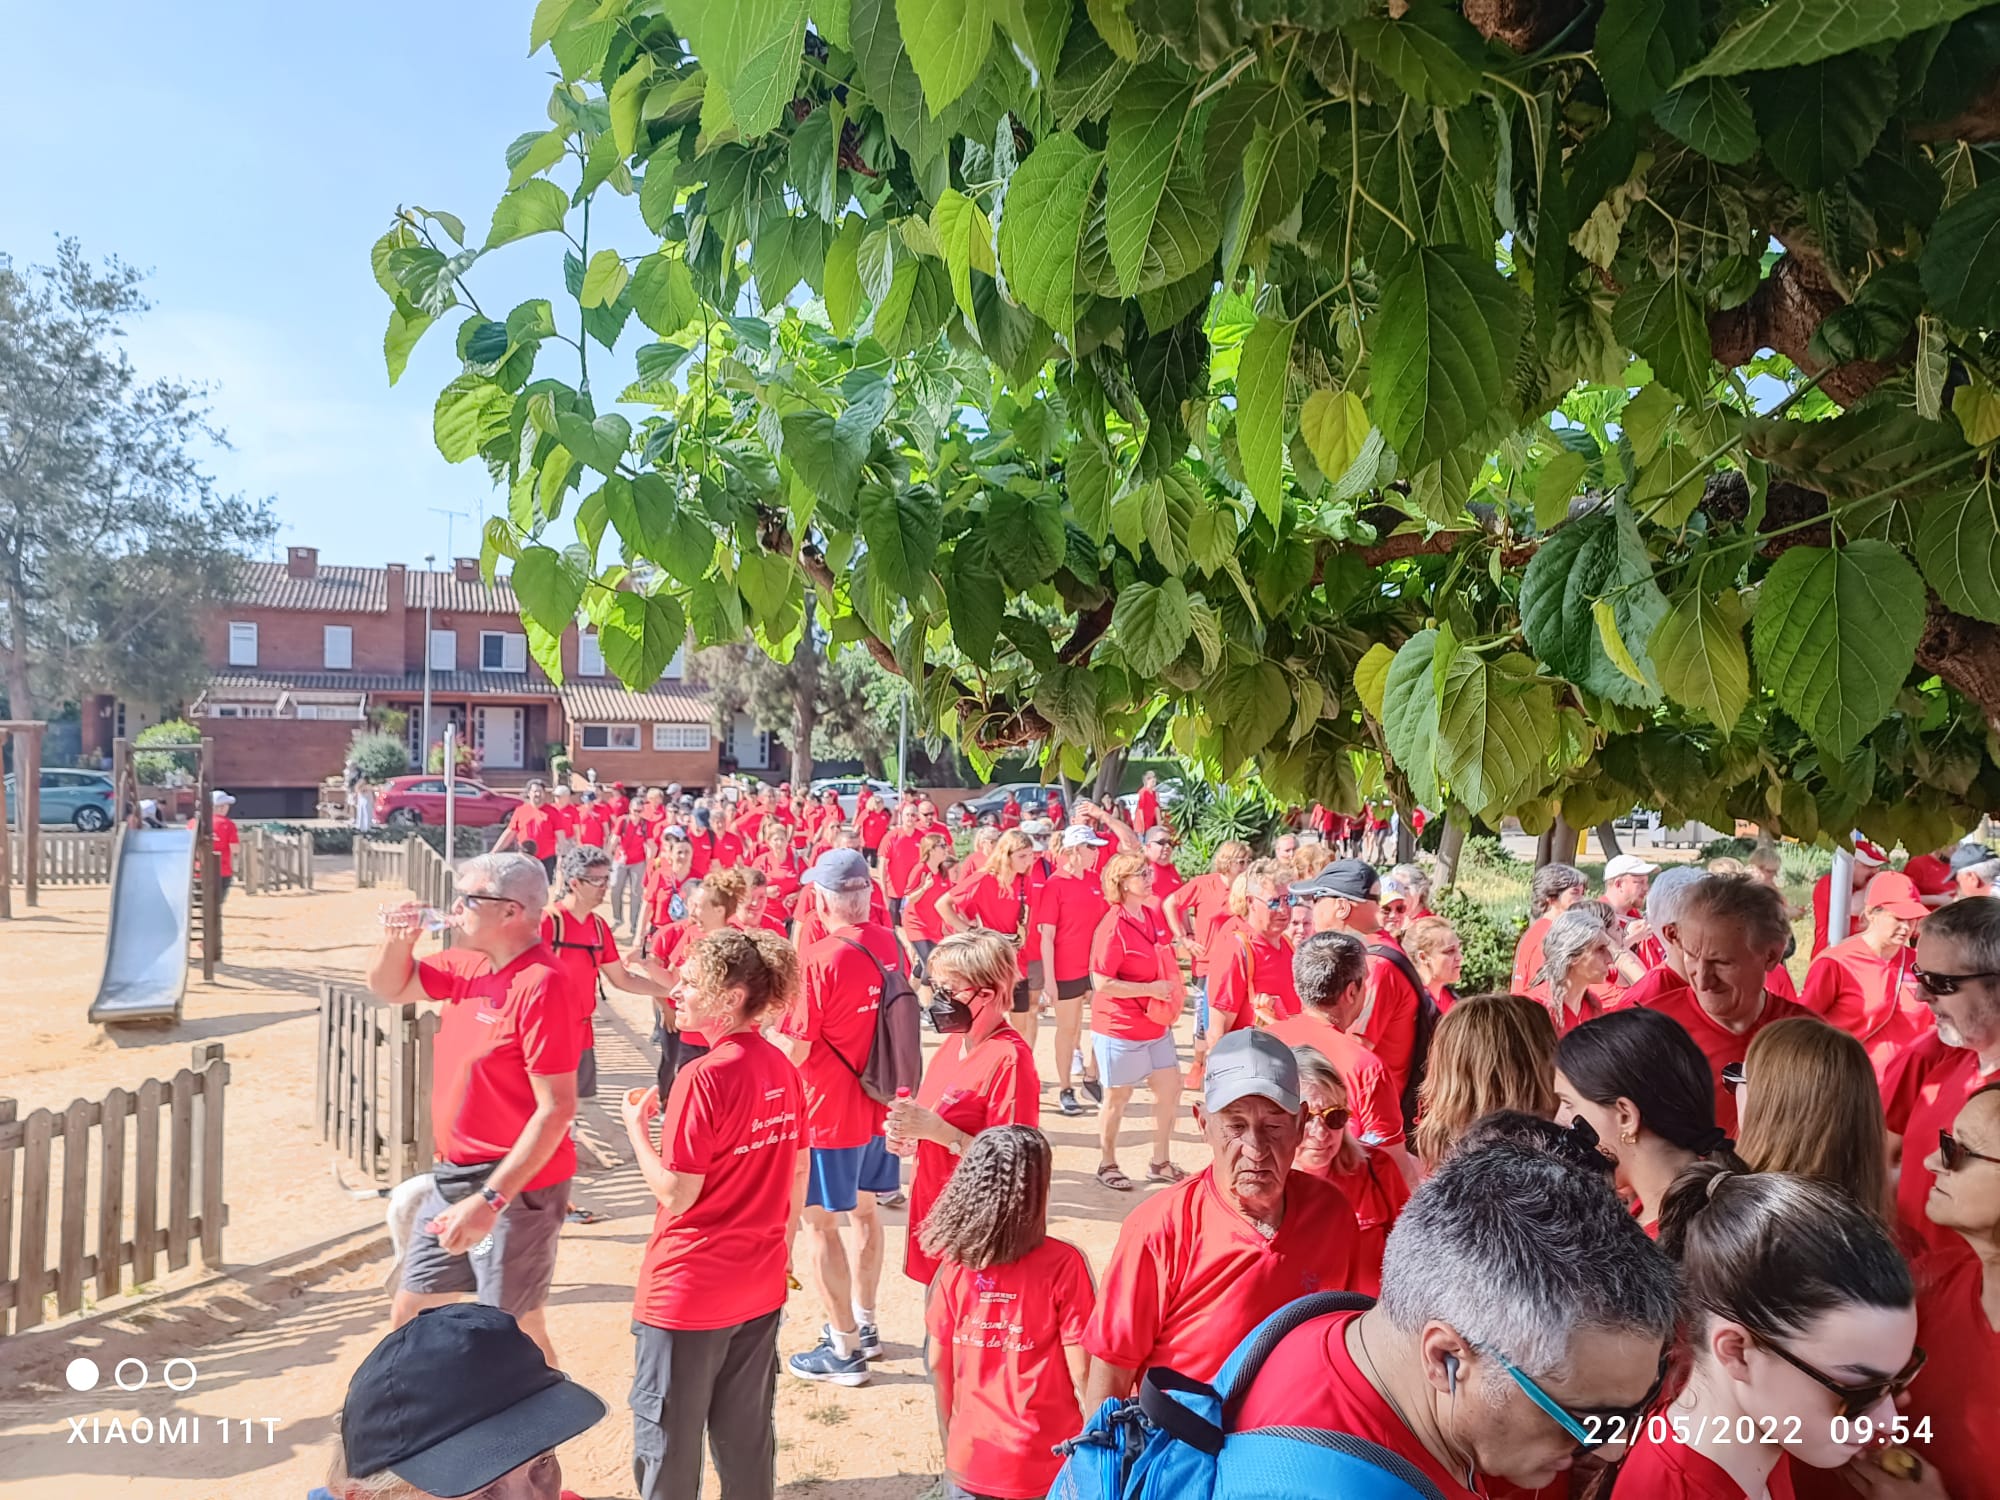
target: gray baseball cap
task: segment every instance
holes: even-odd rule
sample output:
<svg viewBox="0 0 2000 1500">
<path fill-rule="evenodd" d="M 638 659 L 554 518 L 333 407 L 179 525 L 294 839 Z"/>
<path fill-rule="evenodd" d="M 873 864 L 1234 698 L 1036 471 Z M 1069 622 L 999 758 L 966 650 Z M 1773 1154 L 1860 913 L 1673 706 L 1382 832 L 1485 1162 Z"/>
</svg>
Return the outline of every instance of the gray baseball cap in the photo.
<svg viewBox="0 0 2000 1500">
<path fill-rule="evenodd" d="M 1302 898 L 1337 897 L 1357 902 L 1375 901 L 1379 899 L 1381 888 L 1380 878 L 1373 867 L 1358 859 L 1347 858 L 1334 861 L 1311 880 L 1293 884 L 1289 888 L 1290 896 Z"/>
<path fill-rule="evenodd" d="M 1204 1106 L 1211 1115 L 1236 1101 L 1253 1095 L 1266 1098 L 1290 1113 L 1300 1109 L 1300 1081 L 1297 1061 L 1290 1047 L 1267 1032 L 1255 1029 L 1230 1030 L 1208 1052 L 1204 1090 Z"/>
<path fill-rule="evenodd" d="M 866 889 L 873 881 L 864 855 L 859 850 L 835 848 L 825 851 L 801 877 L 803 883 L 816 885 L 833 892 L 850 892 Z"/>
</svg>

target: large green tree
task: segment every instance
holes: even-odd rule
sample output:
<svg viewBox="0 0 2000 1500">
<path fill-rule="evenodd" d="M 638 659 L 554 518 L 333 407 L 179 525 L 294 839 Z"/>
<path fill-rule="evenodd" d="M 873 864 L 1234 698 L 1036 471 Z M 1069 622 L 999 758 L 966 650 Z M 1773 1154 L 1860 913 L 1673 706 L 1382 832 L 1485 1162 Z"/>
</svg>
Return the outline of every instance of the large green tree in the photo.
<svg viewBox="0 0 2000 1500">
<path fill-rule="evenodd" d="M 13 716 L 34 717 L 39 705 L 102 690 L 154 706 L 177 703 L 197 691 L 207 671 L 200 629 L 203 605 L 227 596 L 244 550 L 267 539 L 275 529 L 267 506 L 220 493 L 202 463 L 200 447 L 223 436 L 211 425 L 202 390 L 176 380 L 141 380 L 120 345 L 124 322 L 146 310 L 139 272 L 117 261 L 91 266 L 74 240 L 62 240 L 53 264 L 22 269 L 0 254 L 0 672 Z"/>
<path fill-rule="evenodd" d="M 830 630 L 911 680 L 922 715 L 980 753 L 1038 741 L 1071 773 L 1152 725 L 1219 776 L 1253 763 L 1272 788 L 1349 805 L 1377 767 L 1418 801 L 1582 828 L 1633 802 L 1813 836 L 1851 825 L 1926 847 L 2000 800 L 2000 507 L 1990 471 L 2000 405 L 2000 7 L 1945 0 L 539 0 L 529 36 L 558 72 L 547 119 L 505 150 L 509 178 L 482 239 L 447 214 L 402 210 L 375 249 L 392 378 L 432 322 L 453 318 L 464 366 L 435 408 L 443 455 L 486 462 L 513 502 L 490 536 L 544 636 L 583 605 L 641 678 L 680 628 L 789 653 L 808 586 Z M 471 301 L 477 261 L 515 243 L 562 264 L 566 294 L 489 312 Z M 591 205 L 606 193 L 636 197 L 643 240 L 592 240 Z M 543 531 L 571 503 L 586 544 L 559 555 Z"/>
</svg>

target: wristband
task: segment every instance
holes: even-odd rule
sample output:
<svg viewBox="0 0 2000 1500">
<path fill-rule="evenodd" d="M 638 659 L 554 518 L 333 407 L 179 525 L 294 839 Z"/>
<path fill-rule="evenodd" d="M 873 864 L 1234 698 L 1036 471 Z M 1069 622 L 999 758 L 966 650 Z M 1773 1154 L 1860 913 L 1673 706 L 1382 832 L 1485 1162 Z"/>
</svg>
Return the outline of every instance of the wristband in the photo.
<svg viewBox="0 0 2000 1500">
<path fill-rule="evenodd" d="M 481 1190 L 481 1198 L 497 1212 L 503 1211 L 508 1206 L 510 1199 L 488 1185 Z"/>
</svg>

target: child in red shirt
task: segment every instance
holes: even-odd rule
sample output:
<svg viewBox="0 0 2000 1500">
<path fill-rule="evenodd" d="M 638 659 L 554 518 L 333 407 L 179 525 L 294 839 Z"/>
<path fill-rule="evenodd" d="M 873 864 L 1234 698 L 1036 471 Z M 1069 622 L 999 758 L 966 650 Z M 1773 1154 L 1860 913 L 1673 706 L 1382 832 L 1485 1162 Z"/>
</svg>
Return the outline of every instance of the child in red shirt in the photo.
<svg viewBox="0 0 2000 1500">
<path fill-rule="evenodd" d="M 1080 1395 L 1089 1361 L 1081 1340 L 1096 1299 L 1088 1264 L 1076 1246 L 1046 1236 L 1052 1158 L 1047 1139 L 1034 1127 L 1006 1124 L 980 1132 L 932 1208 L 921 1233 L 922 1248 L 942 1261 L 926 1297 L 927 1348 L 949 1480 L 962 1492 L 1004 1500 L 1035 1500 L 1048 1493 L 1063 1460 L 1051 1447 L 1082 1429 Z"/>
</svg>

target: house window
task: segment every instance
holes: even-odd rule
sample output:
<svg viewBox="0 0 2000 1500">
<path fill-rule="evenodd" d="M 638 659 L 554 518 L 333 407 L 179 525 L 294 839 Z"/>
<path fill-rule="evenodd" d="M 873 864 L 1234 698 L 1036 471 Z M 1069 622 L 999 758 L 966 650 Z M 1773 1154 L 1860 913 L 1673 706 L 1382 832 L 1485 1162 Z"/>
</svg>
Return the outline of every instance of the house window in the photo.
<svg viewBox="0 0 2000 1500">
<path fill-rule="evenodd" d="M 527 659 L 525 634 L 482 631 L 480 636 L 481 648 L 481 670 L 491 672 L 525 672 Z"/>
<path fill-rule="evenodd" d="M 584 750 L 615 751 L 635 751 L 639 749 L 639 727 L 635 724 L 586 724 L 581 726 L 581 745 Z"/>
<path fill-rule="evenodd" d="M 276 716 L 272 705 L 210 704 L 204 716 L 218 718 L 272 718 Z"/>
<path fill-rule="evenodd" d="M 681 680 L 684 676 L 684 670 L 686 650 L 684 646 L 675 652 L 668 665 L 662 675 L 664 680 Z"/>
<path fill-rule="evenodd" d="M 457 636 L 454 630 L 435 630 L 430 631 L 429 664 L 432 671 L 452 671 L 457 669 Z"/>
<path fill-rule="evenodd" d="M 258 663 L 258 625 L 253 622 L 229 622 L 228 663 L 232 666 L 255 667 Z"/>
<path fill-rule="evenodd" d="M 364 717 L 360 706 L 355 704 L 328 704 L 304 703 L 295 706 L 295 718 L 302 720 L 330 720 L 359 721 Z"/>
<path fill-rule="evenodd" d="M 605 663 L 599 638 L 595 632 L 579 634 L 578 641 L 577 673 L 584 676 L 605 676 Z"/>
<path fill-rule="evenodd" d="M 346 670 L 352 668 L 352 627 L 344 625 L 325 625 L 323 629 L 324 665 L 327 670 Z"/>
<path fill-rule="evenodd" d="M 707 752 L 711 746 L 711 735 L 708 726 L 659 723 L 652 728 L 652 748 L 657 751 Z"/>
</svg>

